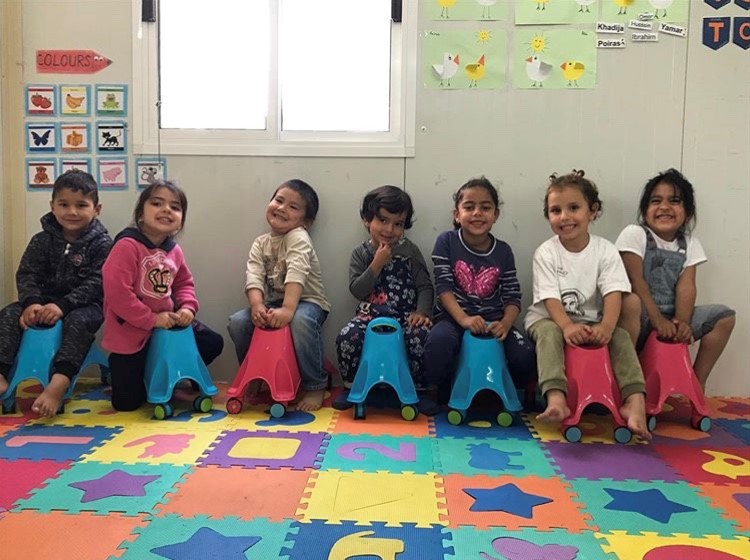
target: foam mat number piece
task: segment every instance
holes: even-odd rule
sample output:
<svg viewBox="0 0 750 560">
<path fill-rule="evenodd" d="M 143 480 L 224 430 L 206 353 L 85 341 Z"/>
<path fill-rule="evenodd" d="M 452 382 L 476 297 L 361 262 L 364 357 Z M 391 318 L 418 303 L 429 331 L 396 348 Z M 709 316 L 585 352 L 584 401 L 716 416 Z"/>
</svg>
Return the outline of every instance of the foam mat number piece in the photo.
<svg viewBox="0 0 750 560">
<path fill-rule="evenodd" d="M 30 424 L 22 426 L 6 433 L 0 439 L 0 458 L 9 459 L 29 459 L 34 460 L 45 459 L 57 461 L 74 461 L 102 445 L 116 434 L 122 431 L 122 428 L 84 427 L 79 426 L 73 427 L 51 426 Z"/>
<path fill-rule="evenodd" d="M 369 472 L 387 471 L 393 473 L 410 472 L 422 474 L 435 472 L 431 443 L 428 438 L 382 436 L 378 437 L 362 435 L 333 434 L 330 441 L 321 465 L 322 470 L 353 470 Z"/>
<path fill-rule="evenodd" d="M 702 484 L 697 487 L 701 495 L 709 501 L 713 508 L 722 513 L 725 519 L 737 524 L 738 530 L 750 534 L 750 487 L 735 485 L 724 485 L 720 486 L 709 484 Z"/>
</svg>

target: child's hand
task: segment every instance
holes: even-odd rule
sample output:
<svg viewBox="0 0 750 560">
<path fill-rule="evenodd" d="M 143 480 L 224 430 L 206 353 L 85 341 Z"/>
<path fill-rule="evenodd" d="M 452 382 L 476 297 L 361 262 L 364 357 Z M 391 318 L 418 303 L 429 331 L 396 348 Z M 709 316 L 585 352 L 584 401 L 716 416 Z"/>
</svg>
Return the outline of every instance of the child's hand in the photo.
<svg viewBox="0 0 750 560">
<path fill-rule="evenodd" d="M 32 326 L 37 324 L 38 320 L 38 313 L 44 307 L 40 304 L 32 304 L 25 308 L 19 318 L 19 324 L 21 328 L 25 330 Z"/>
<path fill-rule="evenodd" d="M 262 328 L 268 326 L 269 312 L 265 306 L 261 304 L 251 308 L 251 319 L 254 326 Z"/>
<path fill-rule="evenodd" d="M 177 314 L 170 312 L 161 312 L 156 314 L 156 318 L 155 327 L 160 328 L 169 329 L 173 327 L 176 323 L 177 318 Z"/>
<path fill-rule="evenodd" d="M 676 341 L 691 344 L 694 342 L 691 326 L 687 323 L 683 321 L 677 319 L 673 319 L 672 321 L 676 328 L 675 339 Z"/>
<path fill-rule="evenodd" d="M 586 344 L 590 339 L 592 331 L 590 326 L 580 323 L 571 323 L 563 329 L 563 335 L 566 343 L 572 346 L 578 346 Z"/>
<path fill-rule="evenodd" d="M 483 334 L 487 332 L 487 326 L 485 320 L 480 316 L 469 316 L 467 315 L 459 324 L 465 329 L 469 330 L 473 334 Z"/>
<path fill-rule="evenodd" d="M 274 328 L 280 328 L 289 324 L 293 318 L 294 312 L 286 308 L 283 307 L 279 308 L 275 308 L 268 311 L 268 325 Z"/>
<path fill-rule="evenodd" d="M 64 315 L 62 311 L 55 303 L 50 303 L 43 306 L 37 313 L 36 318 L 38 324 L 53 325 Z"/>
<path fill-rule="evenodd" d="M 194 314 L 191 309 L 185 308 L 181 308 L 176 312 L 175 317 L 175 321 L 176 325 L 181 327 L 185 327 L 191 324 L 194 319 Z"/>
<path fill-rule="evenodd" d="M 606 346 L 611 340 L 614 329 L 604 325 L 601 323 L 590 326 L 591 333 L 589 339 L 589 343 L 595 344 L 599 346 Z"/>
<path fill-rule="evenodd" d="M 372 263 L 372 267 L 380 271 L 391 261 L 392 255 L 392 250 L 391 246 L 385 243 L 380 243 L 380 244 L 376 251 Z"/>
<path fill-rule="evenodd" d="M 408 326 L 415 328 L 423 326 L 428 327 L 432 326 L 432 322 L 430 318 L 422 312 L 417 311 L 408 315 L 406 321 Z"/>
<path fill-rule="evenodd" d="M 677 332 L 677 327 L 672 321 L 661 316 L 658 320 L 652 322 L 654 328 L 657 332 L 659 338 L 663 340 L 674 340 Z"/>
<path fill-rule="evenodd" d="M 486 329 L 496 338 L 502 341 L 506 338 L 510 331 L 513 325 L 507 325 L 502 321 L 492 321 Z"/>
</svg>

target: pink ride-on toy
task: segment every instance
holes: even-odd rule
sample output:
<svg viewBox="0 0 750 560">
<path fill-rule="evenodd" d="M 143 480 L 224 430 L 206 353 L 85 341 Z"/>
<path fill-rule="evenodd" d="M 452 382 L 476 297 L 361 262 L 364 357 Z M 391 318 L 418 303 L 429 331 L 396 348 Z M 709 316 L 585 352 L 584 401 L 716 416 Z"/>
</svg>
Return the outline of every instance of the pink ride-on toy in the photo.
<svg viewBox="0 0 750 560">
<path fill-rule="evenodd" d="M 660 413 L 667 398 L 673 394 L 681 394 L 688 398 L 692 406 L 691 421 L 692 427 L 704 432 L 710 431 L 711 425 L 710 411 L 705 402 L 703 392 L 692 366 L 687 344 L 659 341 L 657 332 L 652 330 L 639 356 L 645 379 L 647 400 L 646 406 L 648 417 L 648 430 L 653 431 L 657 425 L 655 415 Z"/>
<path fill-rule="evenodd" d="M 513 415 L 523 409 L 505 359 L 504 344 L 491 335 L 477 336 L 466 330 L 463 335 L 456 376 L 452 388 L 449 403 L 448 422 L 454 425 L 460 425 L 466 417 L 466 413 L 477 393 L 483 390 L 492 390 L 502 399 L 504 409 L 496 417 L 498 425 L 508 428 L 513 422 Z"/>
<path fill-rule="evenodd" d="M 301 380 L 292 339 L 290 327 L 287 325 L 279 329 L 254 328 L 249 349 L 227 393 L 228 399 L 226 405 L 227 411 L 231 414 L 237 414 L 242 410 L 244 393 L 249 383 L 256 379 L 264 381 L 269 387 L 274 403 L 270 408 L 271 417 L 280 418 L 285 414 L 288 403 L 295 399 Z"/>
<path fill-rule="evenodd" d="M 565 365 L 567 381 L 567 405 L 573 413 L 561 422 L 565 439 L 570 442 L 577 442 L 581 440 L 582 432 L 578 424 L 584 411 L 589 405 L 597 403 L 608 408 L 612 415 L 615 427 L 614 438 L 618 443 L 627 443 L 632 439 L 632 434 L 619 410 L 621 395 L 612 368 L 607 346 L 575 346 L 565 345 Z"/>
<path fill-rule="evenodd" d="M 0 395 L 3 414 L 16 413 L 16 390 L 19 384 L 25 380 L 33 379 L 39 382 L 43 387 L 47 386 L 53 373 L 53 360 L 62 343 L 62 321 L 58 321 L 51 327 L 30 327 L 23 332 L 17 355 L 7 378 L 8 384 L 7 390 Z M 78 376 L 90 365 L 97 364 L 100 368 L 100 374 L 103 379 L 109 376 L 108 359 L 97 345 L 93 343 L 82 364 L 77 374 L 73 377 L 57 412 L 64 413 L 64 402 L 72 396 Z"/>
<path fill-rule="evenodd" d="M 411 376 L 403 333 L 400 324 L 395 319 L 383 317 L 371 319 L 366 328 L 363 348 L 358 368 L 348 396 L 348 401 L 354 405 L 354 420 L 365 419 L 365 405 L 368 393 L 374 386 L 383 384 L 388 385 L 394 389 L 400 401 L 402 418 L 409 421 L 415 420 L 419 413 L 418 405 L 419 399 Z"/>
</svg>

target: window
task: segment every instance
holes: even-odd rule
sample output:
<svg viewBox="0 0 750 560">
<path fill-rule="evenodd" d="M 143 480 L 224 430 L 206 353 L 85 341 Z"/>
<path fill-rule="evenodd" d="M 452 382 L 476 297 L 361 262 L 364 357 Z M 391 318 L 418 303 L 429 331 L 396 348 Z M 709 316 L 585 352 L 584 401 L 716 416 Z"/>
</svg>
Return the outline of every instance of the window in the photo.
<svg viewBox="0 0 750 560">
<path fill-rule="evenodd" d="M 157 23 L 140 22 L 140 0 L 134 0 L 134 22 L 133 133 L 136 152 L 150 154 L 283 155 L 397 157 L 414 155 L 414 112 L 416 57 L 416 2 L 403 2 L 402 22 L 392 22 L 392 0 L 211 0 L 160 0 Z"/>
</svg>

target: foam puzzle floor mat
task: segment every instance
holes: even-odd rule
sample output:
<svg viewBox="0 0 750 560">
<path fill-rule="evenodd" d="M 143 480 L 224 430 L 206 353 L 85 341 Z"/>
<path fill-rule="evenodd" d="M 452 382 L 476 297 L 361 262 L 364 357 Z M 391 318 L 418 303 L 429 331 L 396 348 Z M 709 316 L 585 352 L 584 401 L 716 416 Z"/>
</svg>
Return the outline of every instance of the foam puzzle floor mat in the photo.
<svg viewBox="0 0 750 560">
<path fill-rule="evenodd" d="M 279 419 L 270 417 L 267 404 L 248 405 L 237 415 L 226 414 L 223 385 L 210 413 L 192 412 L 189 391 L 175 391 L 175 416 L 163 421 L 153 419 L 151 405 L 126 414 L 112 410 L 106 388 L 89 380 L 80 381 L 63 414 L 42 420 L 29 412 L 40 386 L 28 383 L 19 387 L 17 412 L 0 417 L 0 559 L 11 560 L 38 558 L 49 560 L 193 560 L 473 560 L 744 560 L 750 558 L 750 398 L 709 398 L 714 423 L 708 433 L 691 429 L 689 403 L 672 397 L 660 414 L 652 443 L 614 444 L 610 416 L 586 413 L 580 425 L 584 439 L 568 444 L 557 427 L 539 424 L 532 413 L 522 413 L 505 429 L 494 422 L 497 411 L 475 409 L 459 427 L 448 423 L 445 411 L 431 418 L 420 415 L 412 423 L 401 419 L 399 410 L 368 407 L 366 420 L 354 420 L 352 410 L 338 412 L 327 406 L 313 413 L 291 411 Z"/>
</svg>

